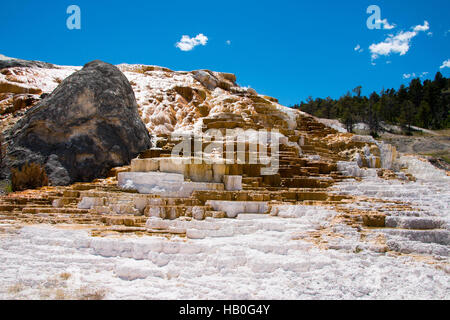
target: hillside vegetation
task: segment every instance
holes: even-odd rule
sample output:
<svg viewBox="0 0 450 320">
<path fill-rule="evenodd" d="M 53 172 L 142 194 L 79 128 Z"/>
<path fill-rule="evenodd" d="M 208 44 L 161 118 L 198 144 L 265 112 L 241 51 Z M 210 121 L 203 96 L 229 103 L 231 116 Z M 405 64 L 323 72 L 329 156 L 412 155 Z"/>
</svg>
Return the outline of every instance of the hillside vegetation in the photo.
<svg viewBox="0 0 450 320">
<path fill-rule="evenodd" d="M 443 77 L 441 73 L 437 72 L 433 81 L 429 80 L 422 81 L 418 78 L 413 79 L 407 87 L 403 85 L 397 90 L 393 89 L 383 90 L 379 93 L 373 92 L 369 97 L 361 95 L 361 85 L 355 88 L 350 92 L 335 101 L 329 97 L 325 99 L 319 98 L 314 100 L 310 97 L 307 101 L 293 106 L 293 107 L 320 118 L 339 119 L 349 132 L 353 132 L 355 124 L 363 122 L 369 126 L 372 136 L 378 136 L 379 131 L 383 131 L 381 123 L 400 125 L 406 135 L 411 135 L 415 127 L 436 130 L 450 128 L 450 79 Z"/>
</svg>

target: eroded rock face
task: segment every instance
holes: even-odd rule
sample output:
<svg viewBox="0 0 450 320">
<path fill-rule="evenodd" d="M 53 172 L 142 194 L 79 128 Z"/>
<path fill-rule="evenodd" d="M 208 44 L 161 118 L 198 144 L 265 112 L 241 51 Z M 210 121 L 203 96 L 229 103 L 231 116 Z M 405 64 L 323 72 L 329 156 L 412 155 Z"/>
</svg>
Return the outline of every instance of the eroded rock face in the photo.
<svg viewBox="0 0 450 320">
<path fill-rule="evenodd" d="M 51 69 L 56 67 L 52 64 L 38 61 L 31 61 L 19 59 L 5 57 L 1 55 L 0 56 L 0 69 L 18 67 L 34 67 Z"/>
<path fill-rule="evenodd" d="M 151 147 L 150 136 L 138 113 L 137 105 L 133 89 L 125 76 L 115 66 L 99 61 L 94 61 L 85 65 L 83 69 L 75 73 L 63 81 L 52 94 L 43 100 L 35 107 L 29 110 L 7 135 L 9 144 L 6 162 L 7 167 L 19 167 L 27 161 L 39 163 L 45 167 L 50 180 L 54 185 L 65 185 L 78 181 L 88 181 L 106 175 L 109 169 L 127 164 L 142 151 Z"/>
</svg>

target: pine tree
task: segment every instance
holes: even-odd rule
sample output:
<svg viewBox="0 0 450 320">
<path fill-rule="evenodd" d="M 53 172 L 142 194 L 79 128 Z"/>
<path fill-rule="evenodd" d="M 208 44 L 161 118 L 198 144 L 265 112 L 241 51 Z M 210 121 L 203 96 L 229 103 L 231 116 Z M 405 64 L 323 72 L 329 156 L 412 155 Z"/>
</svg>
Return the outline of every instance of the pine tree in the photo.
<svg viewBox="0 0 450 320">
<path fill-rule="evenodd" d="M 349 92 L 335 101 L 331 98 L 314 100 L 309 96 L 307 102 L 294 106 L 310 114 L 331 119 L 341 119 L 350 132 L 356 122 L 362 121 L 367 124 L 375 136 L 380 129 L 380 122 L 384 121 L 393 124 L 401 124 L 406 133 L 411 133 L 411 125 L 434 129 L 450 128 L 450 79 L 443 77 L 441 73 L 437 72 L 433 81 L 426 80 L 422 83 L 419 78 L 413 79 L 408 86 L 401 85 L 398 91 L 394 89 L 381 90 L 380 94 L 373 92 L 369 98 L 361 95 L 361 85 L 352 90 L 354 96 Z"/>
<path fill-rule="evenodd" d="M 418 108 L 421 102 L 423 96 L 421 80 L 418 78 L 412 80 L 409 86 L 409 90 L 408 91 L 410 100 L 413 102 L 415 107 Z"/>
<path fill-rule="evenodd" d="M 414 115 L 414 104 L 409 100 L 405 100 L 402 105 L 402 109 L 399 120 L 400 124 L 407 135 L 411 135 L 412 133 L 412 129 L 411 127 Z"/>
<path fill-rule="evenodd" d="M 349 110 L 350 109 L 345 109 L 344 113 L 343 114 L 342 120 L 341 120 L 344 124 L 346 126 L 346 130 L 351 133 L 353 132 L 354 122 L 354 120 Z"/>
<path fill-rule="evenodd" d="M 430 124 L 430 120 L 431 110 L 430 106 L 427 101 L 423 100 L 420 105 L 418 110 L 416 122 L 418 123 L 420 127 L 428 129 Z"/>
</svg>

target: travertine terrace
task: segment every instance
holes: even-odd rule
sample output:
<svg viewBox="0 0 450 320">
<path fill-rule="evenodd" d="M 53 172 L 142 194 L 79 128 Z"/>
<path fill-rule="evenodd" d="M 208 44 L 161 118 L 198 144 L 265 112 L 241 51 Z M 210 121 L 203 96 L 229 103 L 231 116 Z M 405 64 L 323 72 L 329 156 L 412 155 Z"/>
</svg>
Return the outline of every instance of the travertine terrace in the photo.
<svg viewBox="0 0 450 320">
<path fill-rule="evenodd" d="M 161 67 L 137 65 L 119 65 L 134 89 L 142 118 L 152 136 L 153 147 L 145 151 L 128 166 L 111 169 L 110 176 L 88 183 L 78 183 L 65 187 L 46 187 L 2 196 L 0 200 L 0 284 L 0 297 L 42 297 L 42 283 L 60 273 L 69 272 L 73 277 L 62 284 L 66 298 L 75 297 L 82 283 L 105 291 L 105 298 L 240 298 L 244 299 L 355 298 L 448 298 L 448 267 L 450 178 L 446 173 L 417 158 L 398 154 L 394 148 L 369 137 L 340 132 L 301 112 L 281 106 L 276 99 L 239 86 L 233 74 L 206 71 L 176 72 Z M 279 169 L 271 175 L 261 175 L 265 164 L 209 163 L 193 163 L 198 154 L 183 155 L 187 163 L 179 164 L 172 152 L 185 136 L 191 135 L 205 142 L 200 152 L 204 160 L 216 156 L 208 150 L 210 129 L 220 130 L 222 136 L 239 135 L 240 130 L 265 130 L 279 134 L 279 150 L 268 150 L 279 159 Z M 78 67 L 50 67 L 4 68 L 0 74 L 1 104 L 3 112 L 2 127 L 7 129 L 44 93 L 49 93 Z M 245 157 L 269 147 L 250 139 L 246 144 Z M 225 154 L 226 142 L 219 140 L 219 154 Z M 32 275 L 34 264 L 40 268 L 40 276 Z M 26 97 L 30 103 L 14 109 Z M 52 299 L 56 293 L 50 289 L 44 292 Z M 18 285 L 22 290 L 7 290 Z"/>
</svg>

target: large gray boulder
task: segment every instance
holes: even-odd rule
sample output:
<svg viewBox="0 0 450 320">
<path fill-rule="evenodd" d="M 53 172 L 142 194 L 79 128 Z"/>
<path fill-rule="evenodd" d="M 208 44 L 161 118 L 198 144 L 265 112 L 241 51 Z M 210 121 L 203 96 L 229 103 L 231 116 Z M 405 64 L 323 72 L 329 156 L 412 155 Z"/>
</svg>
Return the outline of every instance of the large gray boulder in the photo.
<svg viewBox="0 0 450 320">
<path fill-rule="evenodd" d="M 83 68 L 66 79 L 55 89 L 53 93 L 27 112 L 25 116 L 6 135 L 8 147 L 4 172 L 13 167 L 20 167 L 26 162 L 35 162 L 44 165 L 52 185 L 65 185 L 75 182 L 86 182 L 106 175 L 112 167 L 126 165 L 141 152 L 151 147 L 150 136 L 138 113 L 137 105 L 131 85 L 122 72 L 114 66 L 100 61 L 94 61 L 86 64 Z"/>
</svg>

